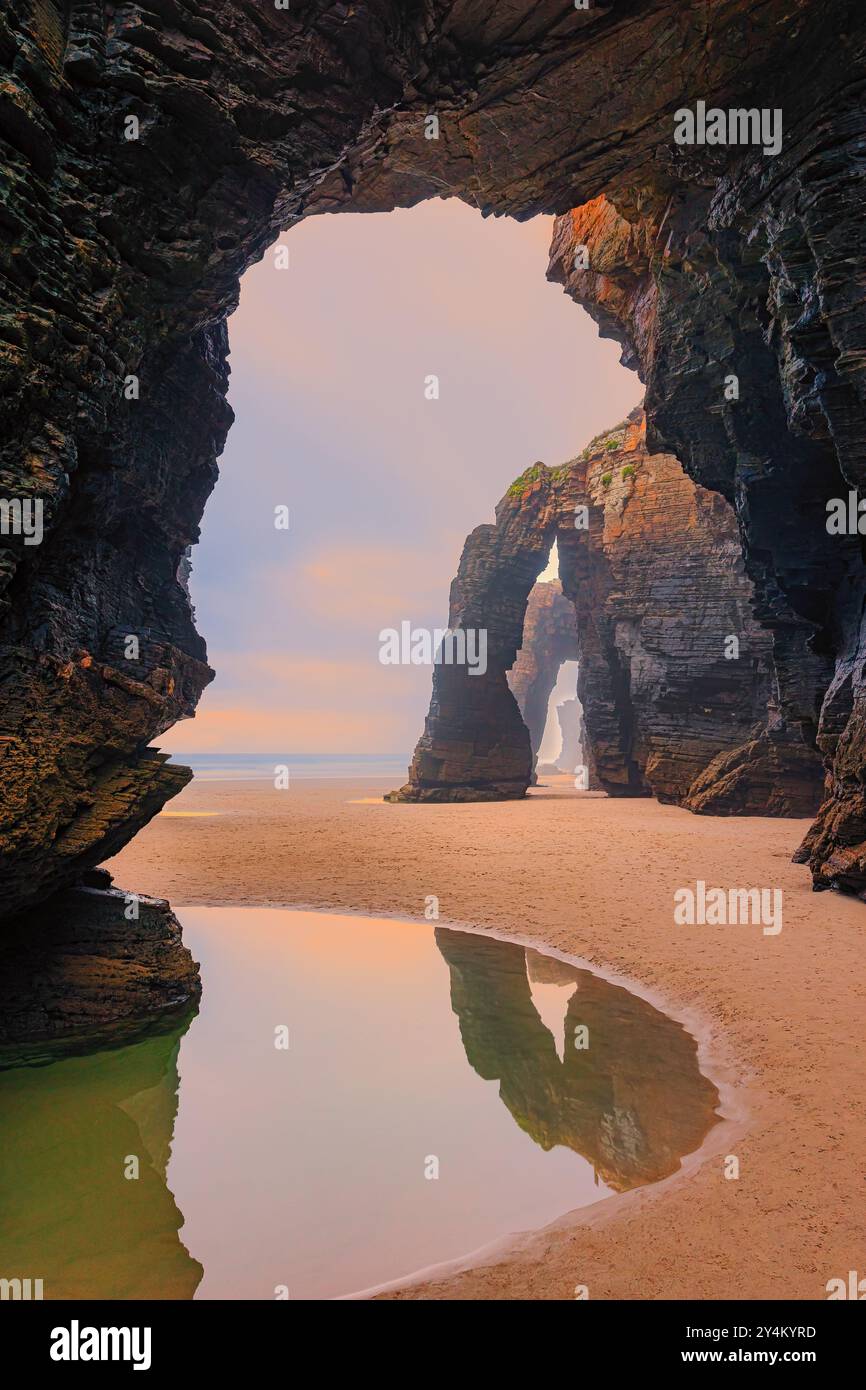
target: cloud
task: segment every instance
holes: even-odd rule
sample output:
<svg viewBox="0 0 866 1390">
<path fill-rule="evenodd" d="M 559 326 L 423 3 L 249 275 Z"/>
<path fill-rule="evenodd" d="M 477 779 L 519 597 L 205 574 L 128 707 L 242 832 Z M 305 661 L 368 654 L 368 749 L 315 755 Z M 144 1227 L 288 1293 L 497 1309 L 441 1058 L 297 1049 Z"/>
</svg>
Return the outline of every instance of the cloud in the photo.
<svg viewBox="0 0 866 1390">
<path fill-rule="evenodd" d="M 224 655 L 220 685 L 206 690 L 194 719 L 182 721 L 158 741 L 166 751 L 203 752 L 407 752 L 413 748 L 421 729 L 432 680 L 431 667 L 381 666 L 376 643 L 368 661 L 298 660 L 277 651 Z"/>
<path fill-rule="evenodd" d="M 270 253 L 243 278 L 240 307 L 229 324 L 232 372 L 229 395 L 237 415 L 193 556 L 192 595 L 217 679 L 205 694 L 199 718 L 166 736 L 165 746 L 241 752 L 299 740 L 285 751 L 387 751 L 414 747 L 429 702 L 430 671 L 378 666 L 378 631 L 408 618 L 415 626 L 445 626 L 449 592 L 465 536 L 479 523 L 492 521 L 495 504 L 515 477 L 538 458 L 556 464 L 576 455 L 588 439 L 622 418 L 641 395 L 637 379 L 618 365 L 616 346 L 599 341 L 595 323 L 544 277 L 552 219 L 485 219 L 462 203 L 448 199 L 389 214 L 327 216 L 309 219 L 287 235 L 291 268 L 277 271 Z M 276 503 L 290 506 L 291 529 L 277 533 L 272 522 Z M 424 400 L 423 377 L 440 376 L 440 399 Z"/>
</svg>

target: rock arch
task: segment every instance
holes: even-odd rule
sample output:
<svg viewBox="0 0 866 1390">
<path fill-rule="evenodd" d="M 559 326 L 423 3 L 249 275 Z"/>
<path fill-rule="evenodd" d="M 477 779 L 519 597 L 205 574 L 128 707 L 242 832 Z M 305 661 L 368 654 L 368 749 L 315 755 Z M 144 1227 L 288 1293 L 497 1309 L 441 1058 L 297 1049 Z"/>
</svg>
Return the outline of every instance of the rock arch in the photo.
<svg viewBox="0 0 866 1390">
<path fill-rule="evenodd" d="M 616 336 L 645 380 L 650 449 L 672 451 L 702 487 L 721 493 L 734 508 L 760 619 L 774 635 L 774 681 L 781 731 L 818 743 L 827 765 L 827 797 L 807 848 L 815 883 L 866 893 L 866 701 L 861 693 L 863 573 L 860 536 L 827 537 L 824 504 L 865 481 L 866 311 L 862 302 L 866 14 L 857 0 L 722 1 L 708 8 L 617 0 L 582 11 L 547 0 L 502 7 L 423 0 L 366 0 L 337 10 L 304 0 L 283 11 L 251 0 L 157 0 L 118 7 L 12 0 L 0 17 L 0 57 L 9 71 L 0 103 L 0 142 L 9 177 L 3 203 L 0 471 L 6 496 L 45 503 L 45 542 L 28 550 L 17 535 L 0 536 L 0 771 L 3 913 L 44 898 L 117 849 L 177 790 L 184 773 L 166 768 L 149 743 L 192 709 L 211 675 L 181 581 L 228 426 L 225 320 L 237 302 L 239 276 L 292 221 L 321 211 L 389 209 L 443 194 L 460 197 L 489 214 L 559 213 L 564 240 L 579 230 L 589 249 L 590 279 L 566 287 Z M 773 159 L 750 147 L 680 147 L 673 142 L 674 111 L 710 97 L 725 106 L 778 108 L 784 114 L 784 149 Z M 114 660 L 116 633 L 141 633 L 144 657 L 134 671 Z M 137 410 L 126 408 L 122 384 L 130 372 L 143 384 Z M 725 402 L 720 384 L 731 370 L 740 377 L 740 400 Z M 439 115 L 439 139 L 426 138 L 429 112 Z M 601 196 L 614 217 L 593 218 Z M 124 138 L 132 114 L 140 135 Z"/>
<path fill-rule="evenodd" d="M 467 538 L 450 594 L 449 629 L 470 628 L 487 633 L 486 671 L 475 674 L 468 664 L 435 666 L 430 711 L 412 761 L 407 787 L 389 794 L 389 800 L 450 801 L 523 797 L 532 775 L 533 756 L 530 737 L 507 679 L 521 645 L 528 598 L 548 559 L 556 527 L 554 497 L 544 465 L 537 465 L 498 503 L 495 525 L 480 525 Z"/>
<path fill-rule="evenodd" d="M 521 797 L 532 780 L 533 762 L 560 659 L 579 658 L 578 695 L 583 708 L 590 763 L 601 788 L 611 795 L 651 795 L 701 812 L 801 815 L 816 810 L 823 771 L 816 748 L 782 720 L 774 700 L 773 637 L 753 616 L 754 589 L 743 569 L 734 514 L 721 497 L 695 485 L 673 456 L 647 453 L 643 412 L 635 411 L 626 422 L 592 441 L 579 458 L 553 470 L 537 464 L 513 484 L 496 509 L 496 526 L 478 528 L 468 538 L 452 593 L 449 624 L 482 627 L 490 621 L 492 660 L 484 677 L 459 668 L 437 668 L 429 716 L 410 769 L 409 782 L 390 799 L 431 801 Z M 557 542 L 562 589 L 530 585 L 541 568 L 553 534 Z M 572 606 L 571 622 L 561 606 L 564 597 Z M 513 661 L 510 693 L 506 672 Z"/>
</svg>

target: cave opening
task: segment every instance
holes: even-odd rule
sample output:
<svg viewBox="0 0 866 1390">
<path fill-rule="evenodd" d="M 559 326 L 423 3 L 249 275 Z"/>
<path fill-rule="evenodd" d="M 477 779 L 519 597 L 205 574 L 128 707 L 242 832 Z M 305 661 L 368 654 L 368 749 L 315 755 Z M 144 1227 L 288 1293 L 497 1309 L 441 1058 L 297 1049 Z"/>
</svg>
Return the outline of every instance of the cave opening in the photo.
<svg viewBox="0 0 866 1390">
<path fill-rule="evenodd" d="M 831 532 L 827 511 L 866 491 L 866 305 L 863 288 L 865 7 L 854 0 L 554 5 L 156 3 L 152 6 L 13 0 L 0 20 L 6 75 L 0 112 L 4 164 L 2 470 L 8 508 L 0 508 L 1 915 L 42 954 L 60 917 L 65 975 L 29 968 L 46 1004 L 16 987 L 9 1018 L 84 1033 L 110 1009 L 196 998 L 196 968 L 163 901 L 284 901 L 416 914 L 430 890 L 451 921 L 516 931 L 631 973 L 679 1001 L 697 1046 L 730 1054 L 721 1113 L 737 1122 L 739 1082 L 769 1098 L 748 1120 L 748 1202 L 690 1144 L 687 1182 L 582 1245 L 575 1277 L 573 1222 L 521 1242 L 520 1252 L 422 1284 L 420 1296 L 561 1297 L 563 1290 L 626 1298 L 823 1296 L 848 1266 L 849 1210 L 862 1168 L 859 1076 L 837 1037 L 857 1030 L 860 979 L 856 905 L 802 892 L 808 876 L 785 862 L 805 828 L 764 818 L 818 816 L 798 852 L 816 887 L 866 896 L 866 643 L 862 535 Z M 577 689 L 600 790 L 755 823 L 709 823 L 648 806 L 535 794 L 532 737 L 508 681 L 528 636 L 526 613 L 554 542 L 577 633 Z M 223 815 L 153 741 L 183 759 L 245 748 L 268 763 L 364 748 L 413 760 L 398 801 L 529 800 L 509 807 L 360 808 L 268 792 L 261 813 Z M 761 951 L 723 931 L 681 932 L 669 892 L 690 879 L 790 889 L 794 930 Z M 442 627 L 450 583 L 452 623 L 491 635 L 485 674 L 426 668 L 377 660 L 380 628 Z M 677 113 L 708 106 L 784 113 L 778 148 L 676 139 Z M 531 323 L 523 267 L 532 260 L 532 284 L 590 344 L 585 367 Z M 597 388 L 593 365 L 620 352 L 646 385 L 646 419 L 628 416 L 639 392 L 632 374 L 616 409 Z M 779 1221 L 789 1099 L 798 1100 L 792 1220 Z M 377 228 L 404 229 L 440 217 L 423 247 L 374 249 Z M 602 1137 L 634 1150 L 633 1108 L 621 1093 Z M 176 1046 L 157 1094 L 146 1076 L 130 1088 L 175 1114 Z M 485 247 L 466 262 L 452 218 L 483 214 Z M 85 935 L 64 907 L 83 888 L 102 897 Z M 231 937 L 263 979 L 279 975 L 234 926 Z M 218 1002 L 223 1042 L 237 1034 L 231 980 Z M 39 545 L 28 545 L 23 504 L 44 502 Z M 128 904 L 95 867 L 117 855 Z M 114 1112 L 146 1135 L 151 1101 Z M 230 422 L 229 393 L 238 417 L 198 542 Z M 837 1134 L 832 1182 L 826 1181 L 826 1132 Z M 257 293 L 261 314 L 244 338 L 245 311 Z M 597 1031 L 588 1065 L 612 1049 Z M 691 1240 L 695 1193 L 708 1204 Z M 789 1041 L 810 1038 L 808 1066 Z M 816 1259 L 799 1256 L 817 1230 Z"/>
<path fill-rule="evenodd" d="M 282 236 L 244 276 L 240 307 L 231 319 L 230 400 L 237 416 L 193 556 L 192 608 L 187 611 L 188 563 L 151 598 L 142 659 L 164 692 L 165 708 L 123 734 L 135 753 L 140 795 L 107 830 L 94 817 L 81 833 L 57 838 L 39 893 L 69 879 L 68 852 L 86 869 L 120 847 L 189 776 L 146 746 L 153 737 L 185 766 L 250 755 L 273 762 L 357 754 L 361 748 L 396 780 L 405 767 L 429 697 L 429 671 L 404 664 L 385 670 L 375 659 L 375 633 L 410 619 L 437 629 L 465 527 L 486 516 L 497 493 L 522 540 L 481 599 L 476 626 L 486 628 L 497 584 L 512 610 L 490 678 L 459 689 L 460 672 L 434 676 L 434 700 L 406 782 L 392 799 L 445 800 L 523 796 L 532 782 L 549 706 L 523 719 L 506 681 L 523 641 L 523 606 L 557 544 L 566 598 L 576 607 L 582 653 L 576 696 L 583 709 L 586 776 L 609 795 L 653 795 L 703 810 L 760 810 L 805 815 L 814 812 L 820 759 L 802 740 L 789 776 L 783 739 L 761 744 L 764 678 L 772 662 L 769 634 L 756 635 L 733 515 L 723 499 L 689 483 L 678 460 L 647 452 L 643 413 L 634 410 L 636 359 L 603 336 L 581 305 L 568 271 L 580 226 L 569 218 L 485 219 L 457 198 L 384 213 L 310 217 Z M 709 581 L 720 583 L 729 614 L 690 673 L 687 648 L 625 608 L 604 616 L 613 594 L 640 593 L 647 539 L 659 562 L 646 573 L 655 585 L 671 582 L 670 555 L 685 559 L 684 607 Z M 113 665 L 133 622 L 124 609 L 129 593 L 119 581 L 99 618 L 107 628 L 94 650 Z M 139 403 L 152 437 L 177 443 L 171 373 L 162 392 Z M 210 491 L 212 435 L 199 442 L 189 412 L 193 490 Z M 94 470 L 74 500 L 69 533 L 101 504 L 101 472 Z M 125 564 L 142 565 L 152 537 L 137 521 L 123 524 Z M 720 668 L 719 645 L 732 633 L 746 634 L 746 664 Z M 42 564 L 40 582 L 49 589 L 72 561 L 61 543 Z M 209 674 L 192 616 L 206 635 L 219 678 L 188 722 Z M 70 777 L 65 749 L 63 779 L 73 789 L 92 775 L 89 766 Z M 126 744 L 110 753 L 126 786 Z M 698 777 L 727 753 L 736 757 L 698 785 Z M 670 503 L 678 519 L 673 540 L 661 516 Z M 58 813 L 77 826 L 79 802 Z M 26 877 L 16 887 L 22 901 L 33 893 Z M 732 595 L 729 570 L 743 582 Z"/>
<path fill-rule="evenodd" d="M 271 179 L 245 187 L 242 214 L 218 177 L 199 189 L 195 143 L 168 144 L 162 154 L 200 191 L 199 256 L 176 256 L 188 210 L 147 198 L 165 227 L 144 221 L 121 320 L 142 330 L 117 332 L 118 389 L 130 368 L 145 388 L 135 408 L 108 420 L 104 376 L 58 392 L 59 419 L 37 437 L 27 423 L 18 442 L 36 443 L 52 495 L 44 554 L 9 580 L 9 648 L 26 654 L 10 725 L 19 795 L 6 820 L 17 851 L 9 910 L 48 895 L 125 843 L 188 778 L 153 752 L 152 739 L 181 756 L 235 747 L 242 733 L 261 754 L 332 746 L 407 751 L 427 695 L 411 669 L 382 688 L 363 614 L 393 605 L 405 575 L 419 574 L 432 510 L 450 501 L 439 554 L 460 548 L 452 498 L 465 496 L 480 517 L 509 475 L 532 524 L 549 525 L 535 510 L 532 457 L 569 461 L 546 471 L 551 530 L 569 547 L 564 508 L 578 491 L 605 538 L 586 574 L 567 572 L 599 619 L 582 618 L 580 684 L 590 683 L 585 718 L 600 780 L 611 795 L 655 795 L 706 811 L 812 815 L 824 776 L 816 739 L 820 707 L 831 678 L 830 652 L 856 646 L 859 555 L 818 531 L 804 570 L 798 557 L 804 505 L 820 517 L 826 492 L 841 492 L 834 421 L 848 429 L 852 386 L 832 369 L 827 325 L 799 382 L 832 383 L 791 406 L 787 362 L 802 360 L 789 346 L 784 274 L 770 273 L 774 256 L 796 268 L 812 233 L 799 223 L 776 238 L 772 218 L 743 237 L 717 228 L 706 242 L 704 203 L 685 180 L 635 202 L 621 183 L 629 162 L 583 171 L 569 131 L 569 174 L 559 183 L 555 156 L 526 184 L 509 180 L 516 148 L 478 108 L 464 152 L 428 140 L 415 108 L 395 117 L 394 145 L 379 146 L 388 120 L 277 201 Z M 547 272 L 596 322 L 553 295 L 572 327 L 584 326 L 590 354 L 579 369 L 572 353 L 543 357 L 544 339 L 523 328 L 527 280 L 515 272 L 521 256 L 502 258 L 483 313 L 472 312 L 472 290 L 493 263 L 488 248 L 474 257 L 468 284 L 453 281 L 453 227 L 440 222 L 409 270 L 395 275 L 398 258 L 370 252 L 358 231 L 348 247 L 329 240 L 341 226 L 396 226 L 431 216 L 480 218 L 478 209 L 508 215 L 486 222 L 485 239 L 541 231 L 530 276 L 534 296 Z M 440 740 L 441 690 L 410 772 L 407 797 L 524 796 L 527 784 L 526 728 L 512 717 L 504 678 L 517 650 L 464 705 L 451 735 Z M 668 538 L 641 487 L 662 457 L 702 483 L 674 503 L 691 515 L 675 525 L 684 607 L 663 632 L 642 600 L 602 615 L 606 601 L 644 583 L 616 554 L 618 534 L 633 548 L 642 507 L 661 569 Z M 229 422 L 226 322 L 243 272 L 242 299 L 258 281 L 268 323 L 257 331 L 258 358 L 243 351 L 242 310 L 230 320 L 236 425 L 195 556 L 192 590 L 221 680 L 192 715 L 212 673 L 186 597 L 185 548 L 194 543 Z M 414 406 L 450 400 L 462 390 L 484 404 L 461 447 L 416 444 L 409 427 Z M 141 678 L 106 737 L 102 724 L 121 684 L 113 676 L 127 634 L 141 635 Z M 648 381 L 649 448 L 635 461 L 627 413 L 637 393 L 619 352 Z M 324 335 L 276 312 L 280 277 L 313 297 Z M 711 574 L 723 593 L 707 644 L 694 631 L 687 609 Z M 688 326 L 712 300 L 720 331 L 698 372 L 688 341 Z M 733 409 L 722 391 L 730 341 L 751 373 L 753 392 Z M 519 337 L 520 380 L 505 371 L 486 396 L 474 372 Z M 364 411 L 371 403 L 403 450 L 395 468 L 383 469 Z M 135 187 L 134 153 L 155 153 L 174 116 L 103 172 Z M 843 671 L 822 753 L 831 757 L 854 696 Z M 412 331 L 383 332 L 382 303 L 397 282 Z M 726 567 L 742 580 L 744 538 L 751 585 L 728 586 L 695 535 L 712 535 Z M 437 627 L 448 573 L 410 593 Z M 313 416 L 345 425 L 344 448 L 311 448 Z M 593 365 L 606 361 L 627 385 L 617 410 L 597 387 Z M 560 443 L 543 426 L 579 402 L 586 417 Z M 293 513 L 291 556 L 274 551 L 274 508 Z M 20 740 L 24 710 L 38 709 L 32 745 L 50 750 L 50 771 Z M 310 517 L 328 511 L 343 522 L 316 553 Z M 354 325 L 345 311 L 359 285 L 377 291 Z M 685 211 L 669 229 L 676 256 L 659 236 L 673 196 Z M 740 643 L 746 662 L 720 666 L 719 640 Z M 450 314 L 445 376 L 437 369 L 442 310 Z M 329 244 L 322 274 L 310 274 L 309 243 Z M 572 453 L 598 427 L 604 455 Z M 239 384 L 245 356 L 268 391 Z M 770 718 L 763 689 L 772 666 L 778 706 Z M 283 439 L 309 460 L 289 475 Z M 61 695 L 42 658 L 46 649 L 64 674 Z M 435 473 L 438 486 L 412 490 L 406 480 Z M 662 115 L 652 139 L 667 149 L 671 133 Z M 102 515 L 110 533 L 95 543 L 92 517 Z M 249 420 L 267 428 L 268 440 L 243 433 Z M 95 289 L 71 261 L 88 303 Z M 440 396 L 423 396 L 428 381 L 442 378 Z M 464 766 L 452 756 L 460 742 L 471 750 Z M 121 462 L 131 483 L 117 486 Z"/>
<path fill-rule="evenodd" d="M 160 741 L 178 760 L 210 775 L 219 756 L 249 753 L 275 760 L 359 754 L 406 767 L 429 700 L 430 666 L 397 660 L 384 664 L 380 633 L 418 633 L 442 631 L 458 552 L 467 530 L 489 519 L 494 499 L 540 457 L 556 464 L 573 456 L 589 436 L 632 406 L 641 386 L 621 363 L 619 346 L 599 339 L 593 320 L 545 279 L 554 219 L 485 219 L 461 201 L 447 198 L 392 212 L 313 217 L 291 229 L 243 276 L 239 307 L 229 321 L 230 365 L 229 400 L 236 414 L 192 559 L 190 591 L 217 675 L 192 720 L 176 724 Z M 284 530 L 271 521 L 277 505 L 290 515 Z"/>
</svg>

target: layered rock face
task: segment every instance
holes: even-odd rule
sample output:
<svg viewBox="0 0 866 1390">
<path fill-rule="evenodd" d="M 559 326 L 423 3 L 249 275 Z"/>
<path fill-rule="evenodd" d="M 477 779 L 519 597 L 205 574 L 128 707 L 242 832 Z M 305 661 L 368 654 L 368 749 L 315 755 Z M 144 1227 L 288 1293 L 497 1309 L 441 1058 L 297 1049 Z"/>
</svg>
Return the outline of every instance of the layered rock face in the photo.
<svg viewBox="0 0 866 1390">
<path fill-rule="evenodd" d="M 394 801 L 453 801 L 523 797 L 532 776 L 533 757 L 531 739 L 507 680 L 521 645 L 528 597 L 547 560 L 556 531 L 555 502 L 543 464 L 537 464 L 532 483 L 509 492 L 496 509 L 496 525 L 480 525 L 469 535 L 451 588 L 448 625 L 451 630 L 467 629 L 485 634 L 486 670 L 472 669 L 468 662 L 435 665 L 430 710 L 410 767 L 408 784 L 385 798 Z"/>
<path fill-rule="evenodd" d="M 702 812 L 798 815 L 815 811 L 820 791 L 821 765 L 816 749 L 780 723 L 773 698 L 772 636 L 752 616 L 753 588 L 743 571 L 735 517 L 722 498 L 695 485 L 672 456 L 647 453 L 644 416 L 637 410 L 623 425 L 591 442 L 579 459 L 552 470 L 537 464 L 512 486 L 498 507 L 496 528 L 479 528 L 468 537 L 453 595 L 449 624 L 457 628 L 468 613 L 482 629 L 492 608 L 499 659 L 485 676 L 454 668 L 448 673 L 449 706 L 441 703 L 442 669 L 434 676 L 434 701 L 405 786 L 392 799 L 437 800 L 523 795 L 533 773 L 531 753 L 541 740 L 549 697 L 562 659 L 579 659 L 578 691 L 590 764 L 601 788 L 613 795 L 651 795 Z M 514 736 L 508 748 L 507 778 L 495 764 L 498 719 L 511 731 L 515 715 L 504 696 L 501 661 L 522 641 L 509 683 L 528 727 L 530 750 Z M 553 536 L 558 546 L 561 586 L 529 584 Z M 522 758 L 519 779 L 513 775 L 517 756 Z M 462 706 L 462 719 L 455 720 L 455 701 Z"/>
<path fill-rule="evenodd" d="M 794 485 L 767 462 L 759 474 L 755 451 L 742 458 L 742 475 L 730 486 L 711 473 L 708 480 L 736 506 L 746 570 L 754 585 L 754 611 L 773 638 L 773 696 L 767 730 L 739 754 L 723 754 L 693 790 L 691 810 L 735 810 L 743 774 L 756 789 L 754 805 L 764 802 L 769 813 L 811 815 L 811 796 L 802 794 L 803 781 L 815 783 L 815 747 L 828 751 L 821 704 L 833 673 L 828 648 L 837 625 L 833 604 L 850 605 L 860 582 L 859 543 L 851 538 L 827 534 L 825 498 L 844 487 L 837 471 L 826 464 L 797 462 L 802 478 Z M 557 220 L 547 274 L 593 314 L 604 335 L 617 337 L 624 345 L 623 362 L 639 366 L 649 383 L 660 368 L 654 357 L 658 352 L 659 277 L 650 273 L 650 263 L 637 245 L 634 229 L 603 196 Z M 749 387 L 735 370 L 738 361 L 721 344 L 711 366 L 716 371 L 717 401 L 712 400 L 706 380 L 702 405 L 710 420 L 723 415 L 732 431 L 731 414 L 740 411 Z M 794 511 L 799 518 L 811 516 L 817 528 L 802 555 L 788 557 L 790 589 L 767 559 L 783 535 L 796 550 Z M 692 476 L 704 481 L 707 472 L 695 466 L 693 452 L 684 435 L 679 438 L 683 459 Z M 755 422 L 755 449 L 768 444 L 766 421 Z M 651 390 L 646 401 L 651 442 L 661 437 L 653 425 Z M 760 528 L 751 518 L 760 505 Z M 731 324 L 715 331 L 730 335 Z M 750 421 L 754 404 L 745 408 Z M 588 271 L 578 267 L 588 259 Z"/>
<path fill-rule="evenodd" d="M 115 889 L 77 888 L 58 895 L 50 902 L 21 915 L 0 942 L 0 1067 L 52 1055 L 52 1045 L 72 1035 L 100 1046 L 125 1044 L 136 1036 L 140 1020 L 162 1018 L 170 1021 L 195 1008 L 202 990 L 197 965 L 182 942 L 180 925 L 164 900 L 140 898 L 132 918 L 127 895 Z"/>
<path fill-rule="evenodd" d="M 589 275 L 567 287 L 618 338 L 646 381 L 650 449 L 672 452 L 703 487 L 720 492 L 735 509 L 761 621 L 773 632 L 779 720 L 825 753 L 829 792 L 809 847 L 815 882 L 866 892 L 866 711 L 861 694 L 863 573 L 859 536 L 827 536 L 824 503 L 859 485 L 866 465 L 863 252 L 865 12 L 858 0 L 719 0 L 712 7 L 618 0 L 581 10 L 554 0 L 498 6 L 430 0 L 362 0 L 347 8 L 300 0 L 286 11 L 251 0 L 153 0 L 146 6 L 10 0 L 0 17 L 0 141 L 9 176 L 2 200 L 0 501 L 43 503 L 45 539 L 33 545 L 5 512 L 0 553 L 5 613 L 0 622 L 3 912 L 43 897 L 119 847 L 180 783 L 143 751 L 175 719 L 190 712 L 209 674 L 183 587 L 181 559 L 196 533 L 227 425 L 224 321 L 236 303 L 239 276 L 282 228 L 310 212 L 404 207 L 430 196 L 458 195 L 487 213 L 562 213 L 561 233 L 589 246 Z M 676 144 L 675 111 L 699 103 L 780 112 L 783 139 L 775 155 L 756 144 Z M 739 377 L 739 399 L 725 398 L 724 379 Z M 516 724 L 505 742 L 518 751 Z"/>
<path fill-rule="evenodd" d="M 116 6 L 67 4 L 65 0 L 14 0 L 0 14 L 0 152 L 9 175 L 0 199 L 2 291 L 0 310 L 0 502 L 40 503 L 43 538 L 25 535 L 17 517 L 0 516 L 0 917 L 43 899 L 116 851 L 190 779 L 147 746 L 194 707 L 211 674 L 186 593 L 186 564 L 229 425 L 226 317 L 237 302 L 239 274 L 271 241 L 307 192 L 334 164 L 371 112 L 394 102 L 405 59 L 390 60 L 377 34 L 386 16 L 360 16 L 358 25 L 322 17 L 322 29 L 259 4 Z M 323 116 L 322 82 L 330 88 Z"/>
</svg>

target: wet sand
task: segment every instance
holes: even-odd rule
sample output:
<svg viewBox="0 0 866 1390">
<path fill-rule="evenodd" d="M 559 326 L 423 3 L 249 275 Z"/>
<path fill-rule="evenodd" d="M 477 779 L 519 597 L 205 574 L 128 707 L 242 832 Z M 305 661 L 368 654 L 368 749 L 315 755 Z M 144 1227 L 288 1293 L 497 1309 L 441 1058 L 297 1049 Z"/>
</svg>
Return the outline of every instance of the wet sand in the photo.
<svg viewBox="0 0 866 1390">
<path fill-rule="evenodd" d="M 186 904 L 300 905 L 421 917 L 429 895 L 438 897 L 441 920 L 509 935 L 580 958 L 686 1023 L 699 1040 L 703 1068 L 720 1086 L 728 1122 L 680 1172 L 662 1183 L 614 1197 L 468 1260 L 464 1267 L 440 1269 L 388 1296 L 460 1299 L 572 1299 L 576 1285 L 587 1285 L 590 1298 L 826 1298 L 827 1280 L 866 1270 L 866 1070 L 863 1041 L 866 1012 L 866 905 L 828 893 L 812 894 L 807 869 L 789 862 L 807 821 L 699 817 L 649 800 L 621 801 L 571 793 L 568 778 L 535 790 L 525 802 L 430 806 L 390 805 L 377 801 L 390 783 L 369 781 L 294 781 L 289 791 L 274 791 L 269 782 L 193 782 L 109 866 L 119 886 Z M 673 917 L 673 892 L 702 878 L 708 886 L 781 888 L 784 929 L 765 936 L 760 925 L 676 926 Z M 727 1153 L 739 1158 L 740 1178 L 725 1178 Z"/>
</svg>

